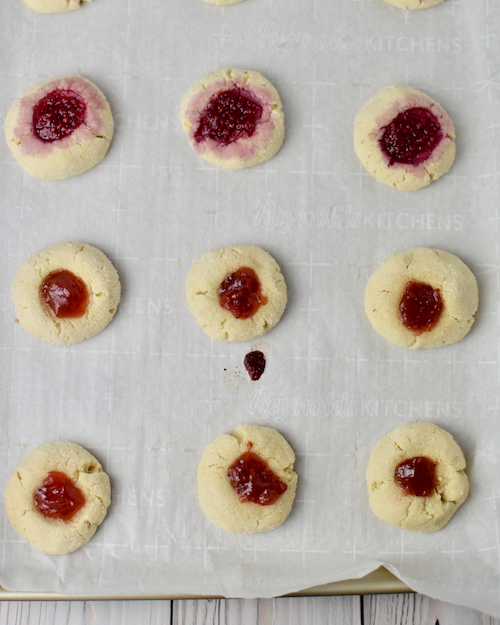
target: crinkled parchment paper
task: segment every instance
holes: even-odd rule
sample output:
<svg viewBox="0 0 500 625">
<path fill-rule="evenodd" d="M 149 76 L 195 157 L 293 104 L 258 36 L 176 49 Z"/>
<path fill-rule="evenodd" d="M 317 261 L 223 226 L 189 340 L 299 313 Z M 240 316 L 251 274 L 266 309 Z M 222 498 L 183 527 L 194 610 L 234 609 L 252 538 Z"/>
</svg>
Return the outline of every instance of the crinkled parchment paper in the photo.
<svg viewBox="0 0 500 625">
<path fill-rule="evenodd" d="M 48 182 L 28 177 L 14 161 L 5 143 L 1 146 L 0 279 L 1 484 L 33 448 L 51 440 L 72 440 L 94 452 L 112 479 L 113 502 L 106 520 L 88 545 L 67 557 L 47 557 L 19 539 L 2 513 L 0 517 L 1 583 L 5 588 L 82 594 L 167 593 L 219 594 L 244 597 L 270 596 L 367 573 L 382 563 L 417 591 L 500 615 L 499 539 L 500 361 L 499 139 L 500 135 L 500 9 L 490 0 L 447 0 L 429 11 L 400 11 L 382 0 L 311 0 L 249 0 L 224 8 L 193 0 L 98 0 L 66 15 L 40 15 L 16 0 L 0 5 L 1 115 L 30 84 L 67 73 L 79 73 L 95 82 L 109 98 L 117 128 L 107 157 L 90 172 L 66 181 Z M 364 286 L 375 267 L 392 252 L 415 246 L 437 247 L 459 255 L 478 277 L 481 304 L 472 331 L 462 342 L 442 349 L 412 352 L 389 344 L 372 330 L 363 311 Z M 451 432 L 466 453 L 471 496 L 445 529 L 431 536 L 406 533 L 383 524 L 370 512 L 364 477 L 368 458 L 377 440 L 397 426 L 416 420 L 432 421 Z M 249 422 L 276 427 L 296 450 L 299 487 L 292 514 L 283 526 L 268 534 L 242 536 L 223 533 L 203 517 L 197 502 L 196 468 L 205 445 L 218 434 Z M 122 302 L 113 323 L 98 336 L 68 348 L 35 341 L 16 322 L 9 289 L 20 263 L 35 251 L 65 240 L 84 241 L 104 251 L 118 268 L 123 288 Z M 265 75 L 280 91 L 286 116 L 286 139 L 280 152 L 266 164 L 242 171 L 218 170 L 195 156 L 180 128 L 177 106 L 191 82 L 224 66 L 253 69 Z M 381 87 L 399 82 L 424 91 L 446 109 L 457 127 L 457 158 L 449 174 L 420 192 L 400 193 L 370 178 L 357 160 L 352 147 L 353 118 L 364 101 Z M 238 243 L 262 246 L 280 263 L 288 285 L 289 303 L 281 323 L 258 342 L 225 344 L 210 341 L 197 326 L 185 304 L 184 279 L 192 260 L 210 248 Z M 266 353 L 268 365 L 260 382 L 251 382 L 243 368 L 244 354 L 257 345 Z"/>
</svg>

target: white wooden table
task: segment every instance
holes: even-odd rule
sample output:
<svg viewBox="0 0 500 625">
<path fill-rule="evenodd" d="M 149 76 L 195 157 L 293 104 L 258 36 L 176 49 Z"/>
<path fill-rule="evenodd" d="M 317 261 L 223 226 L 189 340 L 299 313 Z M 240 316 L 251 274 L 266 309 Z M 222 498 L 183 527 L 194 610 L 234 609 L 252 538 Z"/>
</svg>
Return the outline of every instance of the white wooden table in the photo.
<svg viewBox="0 0 500 625">
<path fill-rule="evenodd" d="M 493 618 L 478 611 L 437 601 L 422 595 L 407 594 L 263 599 L 248 600 L 227 599 L 201 600 L 109 601 L 0 601 L 0 625 L 193 625 L 393 625 L 476 625 L 500 625 L 500 619 Z"/>
</svg>

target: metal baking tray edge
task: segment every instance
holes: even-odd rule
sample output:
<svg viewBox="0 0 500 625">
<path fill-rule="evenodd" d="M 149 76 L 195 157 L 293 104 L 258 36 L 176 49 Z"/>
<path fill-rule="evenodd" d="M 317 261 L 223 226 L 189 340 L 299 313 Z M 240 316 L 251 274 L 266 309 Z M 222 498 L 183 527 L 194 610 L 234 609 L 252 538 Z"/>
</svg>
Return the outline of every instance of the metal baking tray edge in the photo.
<svg viewBox="0 0 500 625">
<path fill-rule="evenodd" d="M 378 594 L 406 593 L 414 591 L 382 566 L 362 578 L 349 579 L 316 586 L 283 596 L 292 597 L 332 596 L 349 595 Z M 10 591 L 0 588 L 0 601 L 66 601 L 103 600 L 169 600 L 225 598 L 217 595 L 162 594 L 120 595 L 103 596 L 81 595 L 64 595 L 46 592 L 40 593 L 36 592 Z"/>
</svg>

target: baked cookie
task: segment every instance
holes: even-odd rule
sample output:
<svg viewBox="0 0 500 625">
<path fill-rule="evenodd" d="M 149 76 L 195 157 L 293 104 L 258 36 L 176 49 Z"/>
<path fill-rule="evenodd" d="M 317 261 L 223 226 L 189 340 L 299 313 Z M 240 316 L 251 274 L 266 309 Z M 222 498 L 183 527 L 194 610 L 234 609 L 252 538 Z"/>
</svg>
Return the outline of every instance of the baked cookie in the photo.
<svg viewBox="0 0 500 625">
<path fill-rule="evenodd" d="M 28 7 L 39 13 L 60 13 L 75 10 L 81 7 L 84 3 L 93 1 L 91 0 L 23 0 Z"/>
<path fill-rule="evenodd" d="M 384 0 L 388 3 L 399 8 L 412 10 L 419 9 L 424 9 L 432 7 L 437 5 L 443 2 L 445 0 Z"/>
<path fill-rule="evenodd" d="M 290 512 L 295 496 L 297 481 L 297 476 L 293 470 L 295 454 L 283 436 L 274 429 L 255 425 L 239 425 L 233 435 L 222 434 L 209 443 L 203 454 L 198 467 L 198 491 L 201 508 L 210 521 L 220 528 L 231 532 L 247 534 L 268 531 L 274 529 L 284 522 Z"/>
<path fill-rule="evenodd" d="M 475 277 L 470 270 L 459 258 L 448 252 L 426 248 L 414 248 L 393 254 L 378 267 L 368 282 L 365 293 L 365 311 L 374 329 L 391 343 L 412 349 L 441 347 L 459 341 L 470 331 L 478 305 L 478 289 Z"/>
<path fill-rule="evenodd" d="M 18 321 L 32 336 L 46 342 L 62 344 L 72 344 L 91 337 L 105 328 L 113 318 L 120 300 L 121 287 L 118 275 L 112 264 L 101 251 L 84 243 L 66 242 L 42 250 L 30 257 L 18 270 L 13 283 L 12 292 Z"/>
<path fill-rule="evenodd" d="M 355 119 L 354 130 L 354 146 L 357 156 L 366 169 L 381 182 L 402 191 L 416 190 L 426 186 L 440 177 L 450 169 L 455 157 L 455 133 L 452 121 L 442 107 L 424 94 L 407 86 L 396 85 L 383 88 L 368 100 L 359 111 Z"/>
<path fill-rule="evenodd" d="M 60 555 L 72 552 L 88 542 L 104 519 L 110 504 L 110 480 L 95 457 L 79 445 L 69 442 L 53 442 L 41 446 L 32 451 L 12 474 L 7 483 L 4 496 L 8 519 L 18 534 L 33 546 L 49 555 Z"/>
<path fill-rule="evenodd" d="M 278 152 L 284 139 L 284 116 L 278 92 L 268 80 L 258 72 L 235 69 L 225 69 L 214 72 L 195 82 L 189 89 L 181 101 L 180 114 L 182 128 L 186 132 L 190 144 L 197 154 L 212 164 L 229 169 L 237 169 L 249 167 L 268 160 Z"/>
<path fill-rule="evenodd" d="M 378 442 L 370 458 L 366 474 L 370 505 L 377 518 L 395 527 L 416 532 L 432 532 L 443 528 L 466 499 L 469 491 L 468 478 L 464 471 L 466 464 L 463 452 L 450 434 L 436 425 L 428 423 L 413 423 L 399 427 Z"/>
<path fill-rule="evenodd" d="M 287 294 L 285 282 L 277 263 L 269 254 L 260 248 L 252 246 L 231 246 L 208 251 L 193 262 L 186 279 L 186 294 L 188 305 L 198 324 L 210 338 L 222 341 L 242 341 L 251 340 L 262 335 L 272 329 L 280 320 L 287 304 Z"/>
<path fill-rule="evenodd" d="M 16 160 L 27 173 L 34 177 L 49 180 L 57 180 L 69 178 L 82 173 L 93 167 L 103 159 L 107 152 L 113 135 L 114 124 L 109 104 L 100 90 L 91 82 L 80 76 L 70 75 L 52 79 L 45 84 L 38 83 L 23 93 L 11 106 L 6 117 L 5 134 L 7 143 Z"/>
</svg>

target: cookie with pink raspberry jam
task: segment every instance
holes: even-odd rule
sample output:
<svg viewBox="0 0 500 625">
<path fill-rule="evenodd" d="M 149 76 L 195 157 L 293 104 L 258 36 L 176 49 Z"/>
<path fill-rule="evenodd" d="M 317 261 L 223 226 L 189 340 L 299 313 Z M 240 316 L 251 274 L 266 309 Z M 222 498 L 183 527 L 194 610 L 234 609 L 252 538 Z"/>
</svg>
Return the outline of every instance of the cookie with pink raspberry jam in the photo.
<svg viewBox="0 0 500 625">
<path fill-rule="evenodd" d="M 434 180 L 438 179 L 450 169 L 455 157 L 455 133 L 452 121 L 442 107 L 426 95 L 410 87 L 397 85 L 383 88 L 368 100 L 359 111 L 355 119 L 354 130 L 354 146 L 357 156 L 368 172 L 387 185 L 403 191 L 417 190 L 428 185 Z"/>
<path fill-rule="evenodd" d="M 365 311 L 370 322 L 375 330 L 391 343 L 411 349 L 441 347 L 457 342 L 466 336 L 472 327 L 478 306 L 478 289 L 476 280 L 472 272 L 457 256 L 445 251 L 427 248 L 413 248 L 390 255 L 375 271 L 367 284 L 365 294 Z"/>
<path fill-rule="evenodd" d="M 61 344 L 71 344 L 90 338 L 105 328 L 114 317 L 120 300 L 121 288 L 117 272 L 106 256 L 97 248 L 78 242 L 64 242 L 39 251 L 25 261 L 18 271 L 13 282 L 12 292 L 17 318 L 24 329 L 34 337 L 46 342 Z"/>
<path fill-rule="evenodd" d="M 113 135 L 114 124 L 110 107 L 104 95 L 91 81 L 79 76 L 70 75 L 52 79 L 45 84 L 38 83 L 22 94 L 12 105 L 7 114 L 5 132 L 7 143 L 16 160 L 27 173 L 35 177 L 48 180 L 57 180 L 69 178 L 82 173 L 93 167 L 103 159 L 107 152 Z"/>
<path fill-rule="evenodd" d="M 278 92 L 268 80 L 258 72 L 234 69 L 224 69 L 212 73 L 194 83 L 183 97 L 180 108 L 181 125 L 187 135 L 190 144 L 197 154 L 209 162 L 222 168 L 237 169 L 249 167 L 268 160 L 278 152 L 284 139 L 284 117 L 281 101 Z"/>
<path fill-rule="evenodd" d="M 442 3 L 445 0 L 384 0 L 388 3 L 399 8 L 406 9 L 414 10 L 430 8 L 437 5 Z"/>
<path fill-rule="evenodd" d="M 42 13 L 58 13 L 72 11 L 80 8 L 85 3 L 93 1 L 91 0 L 23 0 L 28 7 L 37 12 Z"/>
</svg>

